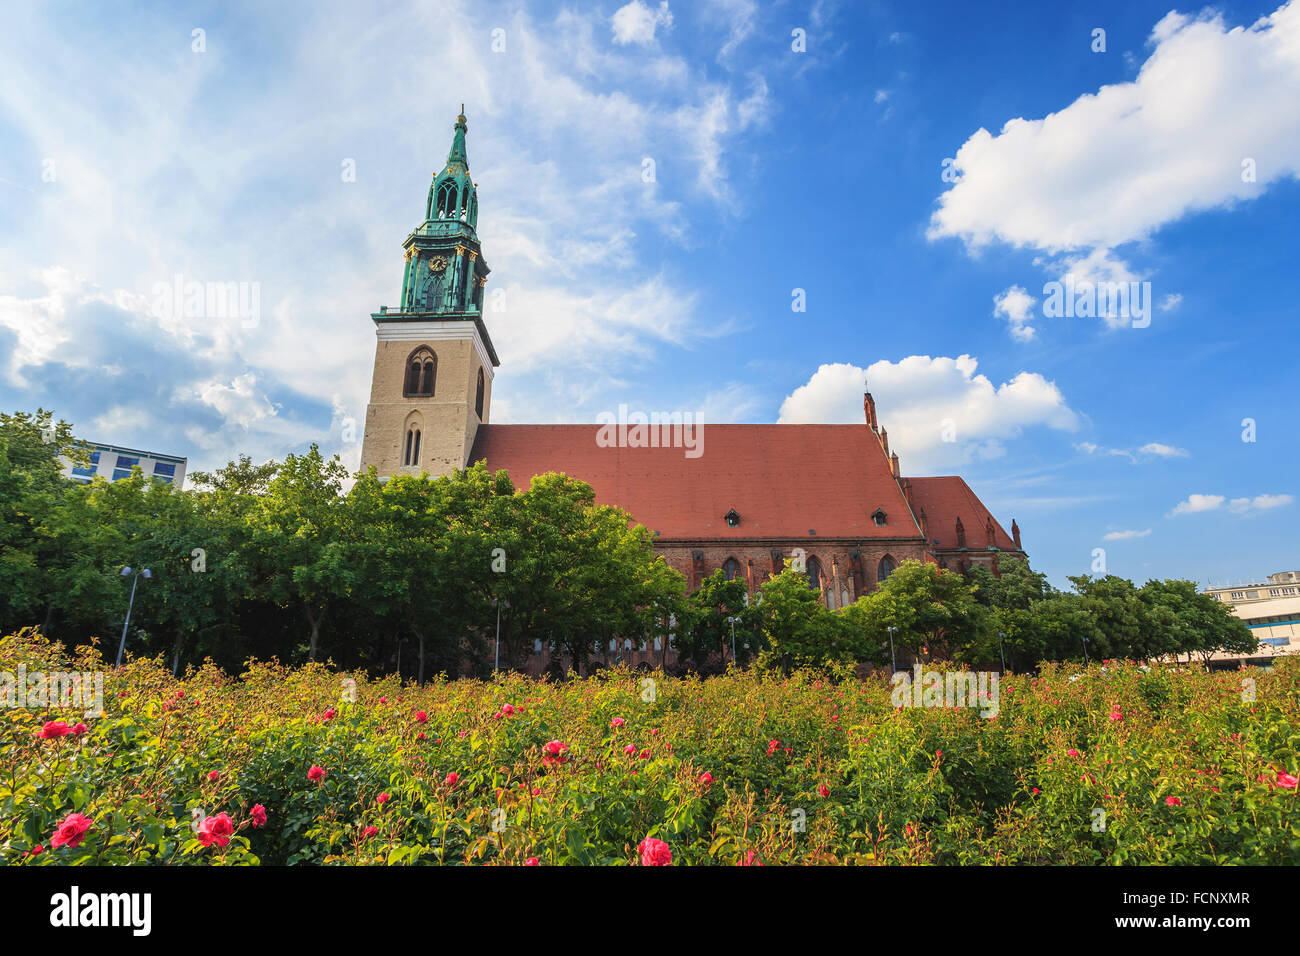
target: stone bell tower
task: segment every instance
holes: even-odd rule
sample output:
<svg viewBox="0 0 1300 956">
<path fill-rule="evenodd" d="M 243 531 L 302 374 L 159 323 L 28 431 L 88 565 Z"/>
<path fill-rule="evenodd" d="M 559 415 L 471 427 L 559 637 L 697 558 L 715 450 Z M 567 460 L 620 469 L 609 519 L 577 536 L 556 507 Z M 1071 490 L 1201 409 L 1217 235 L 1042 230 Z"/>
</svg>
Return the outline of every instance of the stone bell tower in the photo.
<svg viewBox="0 0 1300 956">
<path fill-rule="evenodd" d="M 427 198 L 424 221 L 404 240 L 405 260 L 400 305 L 372 314 L 377 340 L 371 395 L 367 410 L 361 459 L 362 470 L 374 466 L 380 475 L 428 473 L 439 476 L 466 466 L 479 426 L 489 420 L 492 379 L 499 362 L 482 318 L 485 286 L 490 269 L 483 259 L 476 230 L 478 211 L 476 187 L 469 175 L 465 142 L 467 124 L 463 111 L 456 119 L 452 145 L 444 168 L 434 176 Z"/>
</svg>

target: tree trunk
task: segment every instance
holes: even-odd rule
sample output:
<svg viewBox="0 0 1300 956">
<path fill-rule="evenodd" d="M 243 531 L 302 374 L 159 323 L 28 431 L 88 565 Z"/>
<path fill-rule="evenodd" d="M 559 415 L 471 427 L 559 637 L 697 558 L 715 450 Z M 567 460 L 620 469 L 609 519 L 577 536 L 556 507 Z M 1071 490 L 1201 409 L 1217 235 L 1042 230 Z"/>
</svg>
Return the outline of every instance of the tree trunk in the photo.
<svg viewBox="0 0 1300 956">
<path fill-rule="evenodd" d="M 51 627 L 55 608 L 53 602 L 48 605 L 45 618 L 41 628 L 41 634 L 47 636 Z"/>
<path fill-rule="evenodd" d="M 319 643 L 319 634 L 324 615 L 323 612 L 318 614 L 313 614 L 309 608 L 306 613 L 310 626 L 309 649 L 309 661 L 315 661 Z"/>
<path fill-rule="evenodd" d="M 426 654 L 425 653 L 425 638 L 422 631 L 416 630 L 414 632 L 418 640 L 418 657 L 417 682 L 423 685 L 424 679 Z"/>
<path fill-rule="evenodd" d="M 180 656 L 184 638 L 182 633 L 178 632 L 174 640 L 174 650 L 172 670 L 174 677 L 178 674 Z"/>
</svg>

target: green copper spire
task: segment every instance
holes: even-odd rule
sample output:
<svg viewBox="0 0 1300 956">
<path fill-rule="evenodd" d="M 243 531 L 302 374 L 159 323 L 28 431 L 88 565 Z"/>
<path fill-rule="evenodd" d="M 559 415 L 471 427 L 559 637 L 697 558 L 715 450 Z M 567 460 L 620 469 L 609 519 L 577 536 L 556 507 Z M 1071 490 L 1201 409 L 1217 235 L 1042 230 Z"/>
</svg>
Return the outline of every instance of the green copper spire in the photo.
<svg viewBox="0 0 1300 956">
<path fill-rule="evenodd" d="M 447 161 L 447 169 L 457 165 L 468 172 L 468 164 L 465 141 L 465 137 L 467 130 L 467 122 L 464 112 L 464 105 L 462 104 L 461 113 L 457 116 L 454 128 L 455 132 L 452 145 Z"/>
<path fill-rule="evenodd" d="M 477 205 L 476 188 L 469 175 L 465 138 L 467 131 L 467 122 L 463 110 L 456 118 L 454 137 L 445 167 L 435 177 L 430 189 L 426 206 L 426 222 L 434 220 L 457 220 L 468 224 L 473 230 L 477 223 Z"/>
<path fill-rule="evenodd" d="M 443 319 L 473 318 L 479 322 L 483 311 L 484 287 L 490 271 L 482 256 L 477 231 L 478 206 L 476 185 L 469 175 L 465 141 L 467 123 L 463 107 L 456 119 L 452 144 L 445 167 L 435 174 L 428 193 L 424 220 L 403 242 L 406 254 L 400 305 L 395 314 L 384 311 L 379 315 L 437 315 Z"/>
</svg>

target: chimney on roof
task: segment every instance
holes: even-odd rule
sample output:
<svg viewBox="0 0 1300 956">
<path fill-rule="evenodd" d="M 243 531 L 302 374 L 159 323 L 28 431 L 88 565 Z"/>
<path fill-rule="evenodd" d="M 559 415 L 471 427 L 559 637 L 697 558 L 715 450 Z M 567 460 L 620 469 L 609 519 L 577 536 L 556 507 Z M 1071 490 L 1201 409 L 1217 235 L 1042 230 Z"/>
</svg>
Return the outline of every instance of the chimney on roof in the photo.
<svg viewBox="0 0 1300 956">
<path fill-rule="evenodd" d="M 1012 534 L 1014 545 L 1017 550 L 1022 550 L 1020 534 L 1020 530 L 1014 518 L 1013 517 L 1012 528 Z"/>
<path fill-rule="evenodd" d="M 986 547 L 991 548 L 995 547 L 996 543 L 993 520 L 990 513 L 986 518 L 986 524 L 985 528 L 987 541 Z"/>
<path fill-rule="evenodd" d="M 900 478 L 901 472 L 899 459 L 896 453 L 890 455 L 890 466 L 892 475 L 896 479 Z"/>
<path fill-rule="evenodd" d="M 965 530 L 960 517 L 957 518 L 955 528 L 958 548 L 966 548 L 966 541 Z"/>
<path fill-rule="evenodd" d="M 890 453 L 888 439 L 887 429 L 882 427 L 879 434 L 881 445 L 887 457 Z"/>
</svg>

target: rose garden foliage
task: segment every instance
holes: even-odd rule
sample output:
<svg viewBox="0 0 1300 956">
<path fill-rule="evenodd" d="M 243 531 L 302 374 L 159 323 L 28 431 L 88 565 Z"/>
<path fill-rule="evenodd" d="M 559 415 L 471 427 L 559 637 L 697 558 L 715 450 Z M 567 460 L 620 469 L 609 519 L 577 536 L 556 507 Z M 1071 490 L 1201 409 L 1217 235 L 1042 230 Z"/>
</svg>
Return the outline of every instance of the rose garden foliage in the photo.
<svg viewBox="0 0 1300 956">
<path fill-rule="evenodd" d="M 1300 863 L 1300 813 L 1296 787 L 1300 746 L 1300 667 L 1292 659 L 1250 677 L 1180 665 L 1145 669 L 1130 663 L 1044 665 L 1040 674 L 1004 678 L 996 717 L 961 708 L 895 708 L 883 680 L 833 682 L 805 671 L 766 677 L 754 669 L 705 680 L 614 670 L 557 684 L 505 673 L 490 681 L 436 679 L 421 685 L 307 664 L 297 669 L 252 661 L 237 679 L 208 664 L 177 680 L 160 661 L 138 660 L 106 675 L 102 717 L 58 707 L 0 709 L 0 864 L 639 864 L 646 865 L 996 863 Z M 0 671 L 102 670 L 93 647 L 69 661 L 59 647 L 29 630 L 0 640 Z"/>
</svg>

